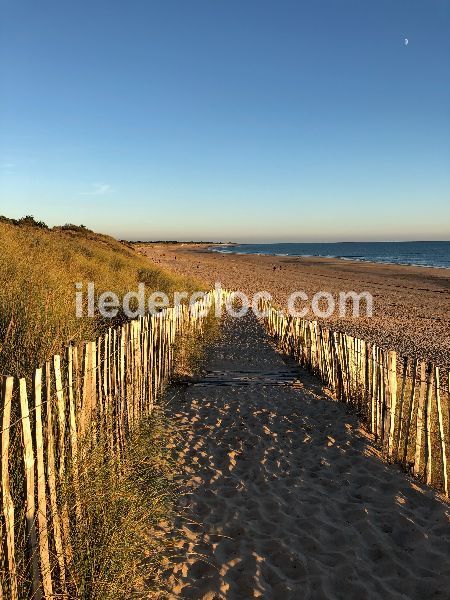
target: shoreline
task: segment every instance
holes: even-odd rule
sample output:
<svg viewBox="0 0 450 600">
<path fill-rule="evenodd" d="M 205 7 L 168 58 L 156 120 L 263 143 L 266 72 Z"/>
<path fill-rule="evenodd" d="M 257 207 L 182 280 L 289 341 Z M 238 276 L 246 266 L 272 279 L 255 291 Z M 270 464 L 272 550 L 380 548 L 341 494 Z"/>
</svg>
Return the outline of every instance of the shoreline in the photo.
<svg viewBox="0 0 450 600">
<path fill-rule="evenodd" d="M 442 269 L 450 271 L 450 267 L 435 265 L 422 264 L 403 262 L 377 261 L 368 259 L 329 255 L 299 254 L 276 253 L 262 252 L 248 252 L 226 251 L 218 249 L 214 246 L 210 246 L 204 249 L 209 252 L 221 254 L 229 254 L 251 256 L 267 256 L 276 257 L 297 258 L 334 259 L 358 263 L 363 263 L 387 265 L 393 265 L 413 267 L 421 268 Z M 241 244 L 235 244 L 233 245 L 227 245 L 226 247 L 238 246 Z"/>
<path fill-rule="evenodd" d="M 446 276 L 450 278 L 450 267 L 445 267 L 407 263 L 384 262 L 334 256 L 299 255 L 237 252 L 223 252 L 211 250 L 209 244 L 197 243 L 193 244 L 183 243 L 179 243 L 179 251 L 189 253 L 195 254 L 218 255 L 238 257 L 255 257 L 271 259 L 283 259 L 287 262 L 291 259 L 299 263 L 309 260 L 331 265 L 336 261 L 352 264 L 356 266 L 365 265 L 377 267 L 392 267 L 418 269 L 428 269 L 432 271 L 440 271 L 449 272 Z M 154 245 L 151 243 L 147 244 L 139 244 L 139 246 Z M 173 250 L 177 249 L 174 246 Z"/>
<path fill-rule="evenodd" d="M 330 327 L 375 343 L 383 348 L 396 350 L 400 356 L 405 355 L 422 360 L 429 360 L 441 367 L 448 369 L 450 365 L 450 277 L 447 269 L 428 267 L 346 260 L 338 258 L 282 256 L 212 252 L 208 250 L 211 244 L 186 244 L 180 245 L 145 244 L 138 246 L 138 250 L 160 266 L 184 275 L 189 275 L 202 280 L 212 288 L 218 280 L 224 287 L 242 291 L 251 297 L 256 291 L 267 290 L 272 296 L 274 302 L 284 309 L 288 297 L 293 291 L 304 290 L 310 297 L 319 290 L 337 294 L 341 291 L 371 292 L 374 300 L 374 312 L 372 317 L 332 316 L 316 319 Z M 306 318 L 315 319 L 309 313 Z"/>
</svg>

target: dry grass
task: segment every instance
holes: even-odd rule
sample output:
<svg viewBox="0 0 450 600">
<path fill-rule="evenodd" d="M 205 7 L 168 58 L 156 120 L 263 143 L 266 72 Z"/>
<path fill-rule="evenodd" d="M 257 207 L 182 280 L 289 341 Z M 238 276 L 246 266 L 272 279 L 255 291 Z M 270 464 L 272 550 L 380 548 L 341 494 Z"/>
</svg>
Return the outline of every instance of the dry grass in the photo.
<svg viewBox="0 0 450 600">
<path fill-rule="evenodd" d="M 83 511 L 83 522 L 78 524 L 73 536 L 73 560 L 71 567 L 70 595 L 79 599 L 102 600 L 125 598 L 148 598 L 150 594 L 158 594 L 163 585 L 159 583 L 158 575 L 162 565 L 173 552 L 171 538 L 158 534 L 160 522 L 171 521 L 176 487 L 173 481 L 176 470 L 176 460 L 172 450 L 168 450 L 173 434 L 173 423 L 165 417 L 163 410 L 159 406 L 129 440 L 125 455 L 120 462 L 98 443 L 82 465 L 80 483 Z M 69 481 L 67 488 L 69 506 L 74 510 L 75 502 L 74 491 Z"/>
<path fill-rule="evenodd" d="M 49 230 L 44 224 L 25 219 L 21 223 L 0 219 L 0 373 L 17 376 L 30 376 L 34 369 L 71 342 L 93 339 L 106 329 L 125 319 L 120 313 L 113 323 L 100 316 L 77 318 L 75 311 L 75 282 L 95 282 L 97 295 L 109 290 L 122 297 L 126 292 L 136 290 L 139 282 L 145 282 L 147 294 L 157 290 L 172 294 L 175 290 L 189 292 L 206 288 L 201 283 L 166 272 L 135 252 L 132 246 L 79 227 L 71 226 Z M 157 407 L 152 415 L 131 436 L 124 456 L 119 461 L 98 438 L 90 448 L 80 465 L 80 496 L 83 509 L 83 519 L 80 523 L 75 516 L 75 493 L 70 474 L 65 486 L 65 496 L 70 513 L 73 558 L 70 565 L 69 597 L 105 600 L 119 598 L 159 596 L 160 588 L 157 575 L 161 564 L 171 553 L 171 540 L 158 534 L 159 524 L 172 518 L 172 501 L 176 490 L 172 481 L 177 470 L 169 441 L 174 429 Z M 204 342 L 185 338 L 179 345 L 178 360 L 179 369 L 197 369 Z M 206 327 L 207 337 L 213 335 L 214 328 L 210 322 Z"/>
<path fill-rule="evenodd" d="M 77 318 L 75 312 L 75 283 L 82 282 L 85 288 L 88 281 L 95 282 L 96 295 L 106 291 L 115 292 L 120 298 L 128 291 L 137 290 L 137 282 L 144 282 L 148 292 L 160 290 L 170 294 L 175 290 L 205 289 L 198 282 L 171 274 L 151 264 L 149 260 L 139 255 L 128 245 L 79 227 L 47 229 L 25 223 L 20 226 L 0 220 L 0 237 L 2 249 L 0 256 L 0 372 L 4 374 L 22 376 L 60 350 L 70 342 L 95 338 L 106 327 L 111 326 L 111 321 L 102 319 L 100 315 L 93 319 L 87 317 Z M 116 321 L 124 318 L 119 314 Z"/>
<path fill-rule="evenodd" d="M 209 349 L 218 338 L 220 330 L 220 322 L 213 314 L 209 314 L 204 321 L 204 330 L 203 335 L 199 336 L 186 335 L 180 335 L 174 345 L 174 369 L 173 378 L 175 381 L 181 378 L 188 377 L 202 371 L 205 355 Z"/>
</svg>

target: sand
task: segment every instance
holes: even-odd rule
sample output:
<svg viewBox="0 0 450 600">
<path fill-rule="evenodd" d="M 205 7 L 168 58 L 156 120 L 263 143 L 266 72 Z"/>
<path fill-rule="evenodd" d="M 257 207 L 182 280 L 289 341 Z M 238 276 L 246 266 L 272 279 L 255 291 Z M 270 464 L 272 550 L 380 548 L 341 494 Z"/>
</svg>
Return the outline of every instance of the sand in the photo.
<svg viewBox="0 0 450 600">
<path fill-rule="evenodd" d="M 248 294 L 263 290 L 269 291 L 280 306 L 286 306 L 286 299 L 292 291 L 303 290 L 311 297 L 318 291 L 330 291 L 335 298 L 340 291 L 368 291 L 374 296 L 374 315 L 370 318 L 355 318 L 349 315 L 345 318 L 334 316 L 325 320 L 334 327 L 378 344 L 383 347 L 397 350 L 400 354 L 430 360 L 445 368 L 450 368 L 450 270 L 345 261 L 338 259 L 280 257 L 207 253 L 205 245 L 181 245 L 149 244 L 138 248 L 156 263 L 185 275 L 195 275 L 210 286 L 219 280 L 224 287 L 241 290 Z"/>
<path fill-rule="evenodd" d="M 182 490 L 176 527 L 182 531 L 174 567 L 164 574 L 170 598 L 245 600 L 252 597 L 267 600 L 336 599 L 447 599 L 450 588 L 450 527 L 445 505 L 433 491 L 413 481 L 395 466 L 381 462 L 376 450 L 345 405 L 332 400 L 313 377 L 286 364 L 273 347 L 253 316 L 225 322 L 223 338 L 209 351 L 205 377 L 193 386 L 170 388 L 168 409 L 181 431 L 177 444 Z"/>
</svg>

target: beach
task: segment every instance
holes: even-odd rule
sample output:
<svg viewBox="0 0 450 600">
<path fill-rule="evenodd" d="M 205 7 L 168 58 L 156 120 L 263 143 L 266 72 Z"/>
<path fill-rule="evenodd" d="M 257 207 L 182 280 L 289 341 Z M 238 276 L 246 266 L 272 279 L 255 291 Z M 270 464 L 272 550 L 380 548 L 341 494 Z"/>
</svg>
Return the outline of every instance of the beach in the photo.
<svg viewBox="0 0 450 600">
<path fill-rule="evenodd" d="M 249 295 L 266 290 L 281 307 L 286 308 L 287 299 L 292 292 L 302 290 L 310 297 L 320 291 L 328 292 L 337 297 L 340 291 L 370 292 L 373 297 L 373 316 L 353 317 L 350 311 L 344 318 L 336 314 L 319 320 L 326 322 L 334 328 L 376 343 L 382 347 L 396 350 L 399 354 L 429 360 L 442 367 L 450 368 L 450 272 L 446 269 L 370 263 L 328 258 L 225 254 L 208 251 L 209 244 L 159 244 L 138 244 L 136 248 L 154 262 L 180 274 L 194 276 L 212 287 L 218 281 L 226 288 L 240 290 Z M 317 318 L 312 313 L 306 318 Z"/>
<path fill-rule="evenodd" d="M 175 536 L 177 550 L 162 574 L 170 598 L 288 600 L 400 599 L 447 598 L 450 581 L 448 562 L 449 525 L 446 504 L 430 489 L 402 473 L 399 468 L 381 461 L 380 451 L 345 404 L 334 400 L 313 376 L 295 368 L 277 352 L 255 317 L 251 314 L 241 319 L 226 319 L 220 339 L 208 350 L 203 377 L 195 377 L 190 385 L 168 387 L 164 408 L 176 425 L 173 446 L 178 463 L 179 503 L 175 523 L 162 523 L 159 536 Z"/>
<path fill-rule="evenodd" d="M 180 494 L 174 523 L 163 522 L 157 535 L 174 539 L 177 550 L 160 573 L 169 597 L 211 600 L 218 598 L 309 599 L 380 598 L 446 598 L 449 583 L 448 556 L 448 508 L 443 497 L 385 460 L 382 448 L 345 403 L 337 402 L 329 389 L 279 351 L 252 312 L 240 319 L 225 318 L 220 336 L 207 350 L 201 372 L 181 384 L 169 387 L 163 404 L 177 434 L 172 444 L 177 458 Z M 326 258 L 306 258 L 210 252 L 206 244 L 152 244 L 139 245 L 137 249 L 153 262 L 176 273 L 196 277 L 208 288 L 220 282 L 222 286 L 248 295 L 267 290 L 281 309 L 286 309 L 288 295 L 301 290 L 310 298 L 318 292 L 370 292 L 374 298 L 373 317 L 333 316 L 322 319 L 332 326 L 403 354 L 429 360 L 447 368 L 449 353 L 449 281 L 448 270 L 358 262 Z"/>
</svg>

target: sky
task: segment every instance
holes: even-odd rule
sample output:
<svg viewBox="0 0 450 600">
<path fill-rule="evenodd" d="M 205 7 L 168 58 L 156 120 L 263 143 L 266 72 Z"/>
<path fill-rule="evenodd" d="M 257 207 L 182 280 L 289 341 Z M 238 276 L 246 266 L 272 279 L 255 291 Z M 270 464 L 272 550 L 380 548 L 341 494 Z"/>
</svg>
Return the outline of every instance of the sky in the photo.
<svg viewBox="0 0 450 600">
<path fill-rule="evenodd" d="M 450 2 L 446 0 L 126 0 L 0 0 L 0 214 L 17 218 L 29 213 L 51 225 L 72 222 L 125 239 L 223 240 L 244 242 L 450 239 Z"/>
</svg>

